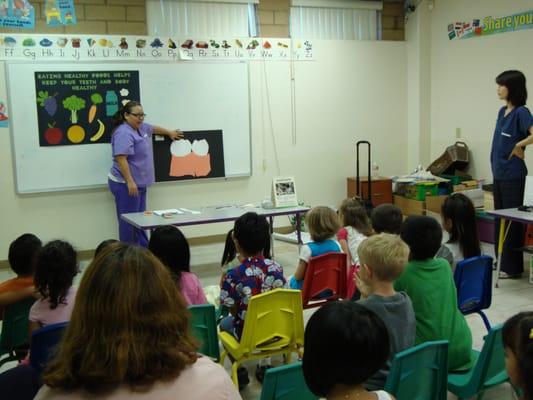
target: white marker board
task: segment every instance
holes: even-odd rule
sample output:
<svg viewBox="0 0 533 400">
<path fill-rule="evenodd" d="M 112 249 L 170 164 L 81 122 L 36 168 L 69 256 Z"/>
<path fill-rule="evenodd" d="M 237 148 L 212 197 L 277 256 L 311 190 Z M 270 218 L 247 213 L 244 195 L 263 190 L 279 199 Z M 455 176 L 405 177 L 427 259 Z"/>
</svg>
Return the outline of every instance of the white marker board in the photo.
<svg viewBox="0 0 533 400">
<path fill-rule="evenodd" d="M 112 162 L 111 147 L 108 143 L 95 144 L 40 147 L 36 106 L 37 99 L 33 73 L 44 71 L 95 71 L 131 70 L 139 71 L 141 102 L 147 115 L 146 122 L 172 129 L 177 128 L 187 131 L 223 129 L 224 158 L 226 177 L 251 176 L 251 147 L 249 81 L 248 65 L 244 63 L 163 63 L 157 64 L 111 63 L 107 64 L 49 63 L 13 63 L 7 63 L 8 99 L 10 108 L 10 123 L 17 193 L 29 193 L 90 188 L 107 184 L 107 174 Z"/>
</svg>

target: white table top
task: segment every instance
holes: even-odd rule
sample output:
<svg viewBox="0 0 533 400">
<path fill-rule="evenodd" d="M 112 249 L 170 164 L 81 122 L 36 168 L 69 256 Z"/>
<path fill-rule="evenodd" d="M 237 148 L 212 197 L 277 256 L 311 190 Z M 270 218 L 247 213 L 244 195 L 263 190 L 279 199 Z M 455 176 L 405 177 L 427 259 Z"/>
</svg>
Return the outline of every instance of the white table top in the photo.
<svg viewBox="0 0 533 400">
<path fill-rule="evenodd" d="M 533 212 L 524 211 L 520 211 L 516 208 L 511 208 L 507 209 L 503 209 L 497 210 L 487 211 L 487 214 L 490 215 L 512 221 L 520 222 L 525 223 L 533 223 Z"/>
<path fill-rule="evenodd" d="M 125 221 L 139 229 L 152 229 L 161 226 L 173 225 L 178 226 L 195 225 L 222 222 L 234 221 L 247 212 L 255 212 L 266 217 L 270 217 L 288 215 L 303 214 L 310 210 L 310 208 L 301 206 L 280 208 L 266 209 L 259 207 L 250 207 L 242 206 L 229 205 L 225 206 L 217 206 L 198 208 L 193 209 L 201 214 L 193 214 L 189 212 L 182 214 L 173 215 L 169 218 L 153 214 L 147 215 L 144 213 L 129 213 L 121 215 L 121 219 Z"/>
</svg>

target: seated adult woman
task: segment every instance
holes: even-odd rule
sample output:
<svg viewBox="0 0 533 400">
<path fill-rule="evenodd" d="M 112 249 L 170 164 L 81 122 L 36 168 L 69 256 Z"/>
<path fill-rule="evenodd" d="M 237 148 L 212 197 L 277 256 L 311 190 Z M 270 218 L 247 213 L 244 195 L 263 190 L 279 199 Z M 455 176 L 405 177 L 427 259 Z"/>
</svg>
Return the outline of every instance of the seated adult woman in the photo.
<svg viewBox="0 0 533 400">
<path fill-rule="evenodd" d="M 157 258 L 144 249 L 123 243 L 117 243 L 109 246 L 95 258 L 86 271 L 79 287 L 71 321 L 56 356 L 50 363 L 43 375 L 44 385 L 35 398 L 39 400 L 47 399 L 152 399 L 165 400 L 184 398 L 191 400 L 200 399 L 232 400 L 242 399 L 222 367 L 196 353 L 197 345 L 188 330 L 189 319 L 185 303 L 168 271 Z"/>
</svg>

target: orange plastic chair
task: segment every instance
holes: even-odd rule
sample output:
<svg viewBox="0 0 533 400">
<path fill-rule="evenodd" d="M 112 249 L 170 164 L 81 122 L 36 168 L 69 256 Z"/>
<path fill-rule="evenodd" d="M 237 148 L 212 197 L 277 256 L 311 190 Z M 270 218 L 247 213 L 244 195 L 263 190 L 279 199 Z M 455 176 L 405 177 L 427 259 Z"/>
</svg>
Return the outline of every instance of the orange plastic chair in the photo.
<svg viewBox="0 0 533 400">
<path fill-rule="evenodd" d="M 306 269 L 303 286 L 302 294 L 303 308 L 305 309 L 315 307 L 319 307 L 328 302 L 335 301 L 345 297 L 347 293 L 347 259 L 346 254 L 342 253 L 331 252 L 310 259 Z"/>
<path fill-rule="evenodd" d="M 223 366 L 227 354 L 232 362 L 232 380 L 238 388 L 238 377 L 237 372 L 239 365 L 246 361 L 264 358 L 276 354 L 284 354 L 286 363 L 290 363 L 292 353 L 296 352 L 300 357 L 302 353 L 304 336 L 303 311 L 300 290 L 276 289 L 252 297 L 249 302 L 240 343 L 232 334 L 225 332 L 219 332 L 219 337 L 224 349 L 220 362 Z"/>
</svg>

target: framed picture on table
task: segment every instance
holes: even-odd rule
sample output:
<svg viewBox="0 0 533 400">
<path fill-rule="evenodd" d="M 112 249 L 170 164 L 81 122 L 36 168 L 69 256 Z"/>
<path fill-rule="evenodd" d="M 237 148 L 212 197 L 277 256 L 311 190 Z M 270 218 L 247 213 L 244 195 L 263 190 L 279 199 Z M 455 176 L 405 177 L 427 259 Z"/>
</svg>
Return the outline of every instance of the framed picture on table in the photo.
<svg viewBox="0 0 533 400">
<path fill-rule="evenodd" d="M 294 177 L 274 177 L 272 184 L 272 202 L 275 208 L 282 207 L 290 207 L 298 205 L 297 198 L 295 181 Z"/>
</svg>

